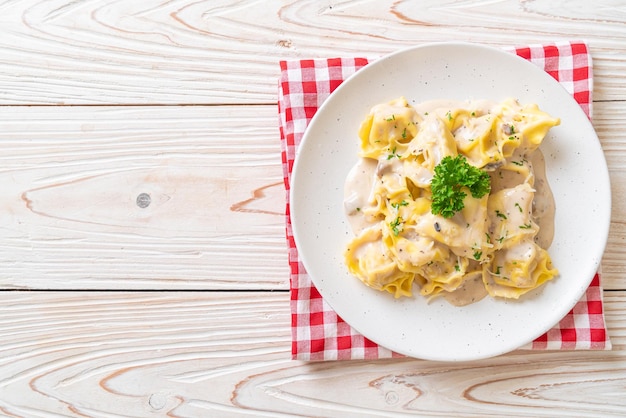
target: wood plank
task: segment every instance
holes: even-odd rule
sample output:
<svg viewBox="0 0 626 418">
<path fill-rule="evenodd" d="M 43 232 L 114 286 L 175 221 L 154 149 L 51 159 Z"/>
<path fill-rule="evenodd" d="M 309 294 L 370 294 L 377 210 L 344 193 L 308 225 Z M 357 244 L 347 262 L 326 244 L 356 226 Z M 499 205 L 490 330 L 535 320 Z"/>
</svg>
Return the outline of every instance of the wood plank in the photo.
<svg viewBox="0 0 626 418">
<path fill-rule="evenodd" d="M 205 416 L 311 416 L 340 417 L 428 415 L 476 417 L 493 416 L 579 416 L 600 417 L 623 416 L 626 404 L 622 389 L 626 383 L 626 292 L 606 292 L 607 319 L 614 347 L 613 351 L 543 352 L 518 351 L 492 359 L 462 363 L 445 363 L 406 359 L 387 361 L 354 361 L 309 363 L 291 360 L 288 292 L 0 292 L 0 392 L 0 410 L 4 416 L 38 417 Z"/>
<path fill-rule="evenodd" d="M 0 201 L 0 287 L 32 289 L 288 289 L 288 273 L 284 226 L 284 192 L 275 106 L 25 107 L 3 107 L 3 130 L 0 134 L 0 181 L 4 188 Z M 626 111 L 619 102 L 596 103 L 594 122 L 606 154 L 612 178 L 613 204 L 611 231 L 603 263 L 604 285 L 606 289 L 626 289 L 626 146 L 622 139 L 621 120 L 626 120 Z M 151 195 L 150 205 L 145 208 L 138 207 L 137 198 L 144 193 Z"/>
<path fill-rule="evenodd" d="M 251 107 L 175 107 L 8 107 L 3 109 L 3 130 L 0 134 L 0 183 L 4 184 L 0 204 L 0 288 L 83 289 L 207 289 L 287 289 L 288 271 L 284 218 L 285 197 L 275 106 Z M 146 195 L 150 197 L 149 206 L 137 201 Z"/>
<path fill-rule="evenodd" d="M 626 164 L 626 144 L 623 139 L 623 135 L 619 134 L 619 125 L 616 121 L 626 119 L 626 110 L 621 102 L 601 102 L 594 104 L 594 125 L 605 154 L 611 180 L 612 202 L 611 223 L 606 250 L 602 262 L 603 284 L 606 289 L 626 289 Z"/>
<path fill-rule="evenodd" d="M 596 100 L 626 100 L 626 81 L 621 76 L 626 70 L 626 18 L 617 4 L 600 5 L 580 0 L 554 6 L 551 2 L 490 2 L 424 1 L 417 7 L 410 2 L 353 0 L 324 5 L 293 0 L 197 2 L 189 0 L 129 4 L 112 0 L 92 2 L 26 0 L 0 2 L 0 104 L 169 104 L 192 103 L 200 104 L 273 103 L 276 97 L 277 63 L 279 59 L 339 56 L 360 56 L 377 57 L 407 46 L 430 42 L 462 40 L 500 46 L 585 38 L 590 44 L 595 62 Z"/>
</svg>

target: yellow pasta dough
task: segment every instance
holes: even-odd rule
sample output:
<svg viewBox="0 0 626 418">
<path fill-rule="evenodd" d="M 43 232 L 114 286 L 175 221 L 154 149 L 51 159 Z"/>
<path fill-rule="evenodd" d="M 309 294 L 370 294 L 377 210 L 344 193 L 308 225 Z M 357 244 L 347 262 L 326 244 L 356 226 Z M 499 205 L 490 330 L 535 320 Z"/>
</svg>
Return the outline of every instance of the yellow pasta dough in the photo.
<svg viewBox="0 0 626 418">
<path fill-rule="evenodd" d="M 428 297 L 448 295 L 480 282 L 481 291 L 494 297 L 517 298 L 558 275 L 546 249 L 546 238 L 539 240 L 540 230 L 551 230 L 553 219 L 543 211 L 540 219 L 533 214 L 534 201 L 542 198 L 542 208 L 553 206 L 548 187 L 543 187 L 539 197 L 534 187 L 536 176 L 534 165 L 539 166 L 539 146 L 550 129 L 559 124 L 559 120 L 540 110 L 536 104 L 523 105 L 511 98 L 498 103 L 483 101 L 453 102 L 432 102 L 410 105 L 403 96 L 394 100 L 374 106 L 364 120 L 358 132 L 360 140 L 360 160 L 347 178 L 344 205 L 355 235 L 345 249 L 345 262 L 350 273 L 372 288 L 392 293 L 396 297 L 411 296 L 413 287 L 417 286 L 421 295 Z M 444 158 L 461 155 L 471 165 L 489 173 L 491 192 L 478 198 L 466 193 L 463 199 L 463 208 L 448 218 L 431 211 L 432 195 L 431 184 L 436 168 Z"/>
</svg>

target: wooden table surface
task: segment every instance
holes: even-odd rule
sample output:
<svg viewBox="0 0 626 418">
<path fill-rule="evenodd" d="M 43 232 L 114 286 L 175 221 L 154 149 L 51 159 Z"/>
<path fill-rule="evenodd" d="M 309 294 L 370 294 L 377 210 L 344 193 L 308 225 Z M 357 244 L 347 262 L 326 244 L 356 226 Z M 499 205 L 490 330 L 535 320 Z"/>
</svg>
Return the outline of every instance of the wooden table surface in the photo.
<svg viewBox="0 0 626 418">
<path fill-rule="evenodd" d="M 498 416 L 626 416 L 626 1 L 336 1 L 174 0 L 170 1 L 8 0 L 0 2 L 0 266 L 0 415 L 10 417 L 239 417 Z M 401 48 L 432 41 L 461 40 L 500 46 L 579 39 L 588 41 L 594 61 L 594 124 L 606 155 L 612 181 L 613 200 L 611 229 L 603 264 L 606 314 L 613 351 L 515 352 L 488 360 L 449 364 L 412 359 L 307 363 L 290 359 L 290 323 L 287 256 L 284 227 L 284 200 L 277 111 L 278 60 L 285 59 L 346 56 L 377 57 Z"/>
</svg>

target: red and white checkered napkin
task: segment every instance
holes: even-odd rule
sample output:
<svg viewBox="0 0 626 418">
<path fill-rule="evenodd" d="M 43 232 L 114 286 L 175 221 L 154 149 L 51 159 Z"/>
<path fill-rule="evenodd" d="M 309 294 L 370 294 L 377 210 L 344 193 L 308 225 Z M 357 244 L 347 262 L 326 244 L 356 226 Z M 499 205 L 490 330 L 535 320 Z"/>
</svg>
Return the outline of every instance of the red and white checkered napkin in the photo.
<svg viewBox="0 0 626 418">
<path fill-rule="evenodd" d="M 296 360 L 372 359 L 398 357 L 402 356 L 372 342 L 354 330 L 333 311 L 314 286 L 300 261 L 292 232 L 289 203 L 290 177 L 297 148 L 308 124 L 318 108 L 336 87 L 356 71 L 368 64 L 367 58 L 337 58 L 290 61 L 280 61 L 281 75 L 279 90 L 279 101 L 280 131 L 285 185 L 287 190 L 286 231 L 289 250 L 292 326 L 292 356 Z M 611 345 L 605 325 L 599 272 L 594 278 L 587 292 L 570 312 L 551 330 L 522 349 L 610 349 Z M 589 117 L 591 117 L 592 73 L 591 59 L 586 44 L 581 42 L 565 42 L 505 49 L 538 65 L 560 82 L 575 98 Z"/>
</svg>

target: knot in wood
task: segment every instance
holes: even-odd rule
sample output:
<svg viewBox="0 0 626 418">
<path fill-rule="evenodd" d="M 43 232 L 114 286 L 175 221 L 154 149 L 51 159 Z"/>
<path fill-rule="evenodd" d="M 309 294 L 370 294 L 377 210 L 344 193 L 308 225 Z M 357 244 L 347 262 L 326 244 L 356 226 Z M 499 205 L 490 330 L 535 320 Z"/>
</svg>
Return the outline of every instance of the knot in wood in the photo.
<svg viewBox="0 0 626 418">
<path fill-rule="evenodd" d="M 149 194 L 145 193 L 141 193 L 137 196 L 136 200 L 136 204 L 141 208 L 145 208 L 149 206 L 151 202 L 151 198 Z"/>
</svg>

